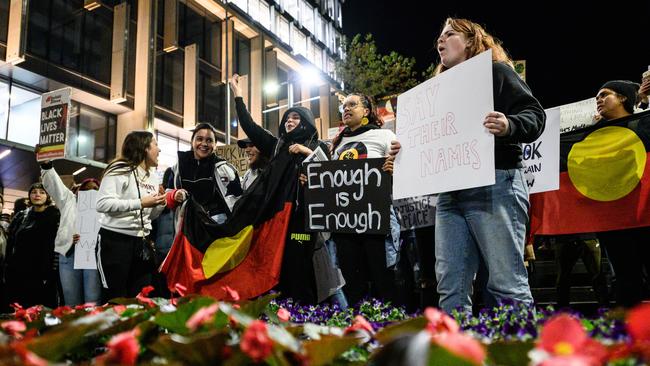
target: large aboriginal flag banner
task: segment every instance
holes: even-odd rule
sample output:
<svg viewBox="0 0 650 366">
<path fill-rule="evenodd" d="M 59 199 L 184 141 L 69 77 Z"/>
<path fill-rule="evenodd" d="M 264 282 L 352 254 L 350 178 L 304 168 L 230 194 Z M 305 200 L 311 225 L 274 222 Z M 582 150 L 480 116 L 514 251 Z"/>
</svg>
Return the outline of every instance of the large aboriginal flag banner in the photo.
<svg viewBox="0 0 650 366">
<path fill-rule="evenodd" d="M 560 190 L 531 195 L 531 235 L 550 235 L 597 232 L 638 227 L 650 226 L 650 161 L 649 157 L 650 145 L 650 111 L 607 122 L 602 122 L 587 128 L 562 134 L 560 144 Z"/>
<path fill-rule="evenodd" d="M 215 223 L 197 202 L 190 198 L 182 207 L 179 229 L 171 249 L 161 266 L 160 271 L 166 274 L 168 287 L 172 290 L 177 283 L 185 286 L 189 292 L 207 295 L 220 299 L 227 298 L 224 286 L 228 286 L 238 292 L 244 298 L 251 298 L 260 295 L 269 290 L 278 283 L 288 225 L 297 184 L 297 166 L 294 156 L 283 154 L 272 161 L 270 166 L 256 180 L 246 193 L 235 204 L 232 215 L 223 225 Z"/>
</svg>

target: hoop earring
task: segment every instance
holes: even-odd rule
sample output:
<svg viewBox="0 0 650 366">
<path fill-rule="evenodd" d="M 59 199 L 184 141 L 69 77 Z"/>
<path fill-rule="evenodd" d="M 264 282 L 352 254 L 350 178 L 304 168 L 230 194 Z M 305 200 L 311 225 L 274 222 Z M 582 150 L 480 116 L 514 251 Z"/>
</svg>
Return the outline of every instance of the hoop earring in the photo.
<svg viewBox="0 0 650 366">
<path fill-rule="evenodd" d="M 368 118 L 364 116 L 361 120 L 361 126 L 365 126 L 366 125 L 369 123 L 369 119 Z"/>
</svg>

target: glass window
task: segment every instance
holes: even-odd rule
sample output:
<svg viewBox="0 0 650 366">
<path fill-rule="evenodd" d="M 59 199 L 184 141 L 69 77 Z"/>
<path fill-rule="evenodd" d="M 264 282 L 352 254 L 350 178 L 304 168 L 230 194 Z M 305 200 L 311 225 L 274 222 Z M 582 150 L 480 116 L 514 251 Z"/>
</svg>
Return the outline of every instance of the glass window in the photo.
<svg viewBox="0 0 650 366">
<path fill-rule="evenodd" d="M 291 47 L 292 47 L 295 54 L 307 55 L 306 54 L 306 36 L 299 30 L 294 26 L 292 29 L 293 30 Z"/>
<path fill-rule="evenodd" d="M 8 24 L 9 2 L 9 0 L 0 0 L 0 42 L 1 42 L 6 44 L 7 40 Z M 3 57 L 4 60 L 4 54 Z"/>
<path fill-rule="evenodd" d="M 249 13 L 248 12 L 248 5 L 247 7 L 248 0 L 231 0 L 230 2 L 234 4 L 245 12 Z"/>
<path fill-rule="evenodd" d="M 235 37 L 235 49 L 234 72 L 243 75 L 250 75 L 250 63 L 251 47 L 250 40 L 241 34 L 237 33 Z"/>
<path fill-rule="evenodd" d="M 264 26 L 266 29 L 271 30 L 271 17 L 269 4 L 264 1 L 260 1 L 259 4 L 259 16 L 258 20 L 262 26 Z"/>
<path fill-rule="evenodd" d="M 177 113 L 183 114 L 184 61 L 184 52 L 180 49 L 175 51 L 167 53 L 160 51 L 156 58 L 156 79 L 155 104 Z M 160 43 L 163 41 L 159 39 Z"/>
<path fill-rule="evenodd" d="M 299 19 L 299 9 L 298 0 L 285 0 L 285 10 L 295 19 Z"/>
<path fill-rule="evenodd" d="M 40 127 L 40 115 L 41 99 L 39 94 L 14 86 L 12 86 L 10 93 L 11 94 L 10 101 L 9 126 L 7 139 L 16 142 L 31 146 L 35 146 L 38 142 Z"/>
<path fill-rule="evenodd" d="M 104 162 L 110 162 L 115 156 L 116 120 L 115 116 L 83 104 L 73 101 L 70 115 L 70 119 L 68 135 L 68 148 L 67 152 L 70 156 L 74 156 Z"/>
<path fill-rule="evenodd" d="M 110 82 L 113 12 L 109 7 L 100 7 L 91 12 L 84 10 L 82 0 L 67 1 L 59 0 L 30 1 L 30 7 L 28 15 L 27 52 L 56 64 L 73 70 L 106 84 Z"/>
<path fill-rule="evenodd" d="M 283 17 L 282 16 L 278 16 L 278 35 L 281 40 L 287 44 L 290 44 L 290 28 L 289 21 Z"/>
<path fill-rule="evenodd" d="M 314 20 L 313 13 L 314 15 L 313 7 L 309 5 L 305 0 L 301 0 L 301 24 L 311 32 L 312 34 L 315 33 L 314 28 Z"/>
<path fill-rule="evenodd" d="M 178 139 L 158 132 L 156 137 L 157 139 L 158 145 L 161 150 L 158 159 L 158 163 L 157 170 L 163 172 L 169 167 L 173 167 L 176 163 L 178 159 L 177 151 L 179 151 L 178 147 Z"/>
<path fill-rule="evenodd" d="M 225 125 L 224 121 L 225 115 L 224 105 L 225 97 L 225 85 L 221 81 L 221 76 L 220 72 L 206 65 L 200 65 L 198 77 L 198 121 L 210 123 L 218 130 L 225 131 Z"/>
<path fill-rule="evenodd" d="M 9 85 L 1 80 L 0 83 L 0 139 L 7 139 L 7 119 L 8 115 L 7 115 L 9 99 Z"/>
<path fill-rule="evenodd" d="M 323 30 L 323 19 L 319 12 L 317 10 L 316 13 L 314 23 L 314 29 L 316 38 L 320 41 L 324 43 Z"/>
</svg>

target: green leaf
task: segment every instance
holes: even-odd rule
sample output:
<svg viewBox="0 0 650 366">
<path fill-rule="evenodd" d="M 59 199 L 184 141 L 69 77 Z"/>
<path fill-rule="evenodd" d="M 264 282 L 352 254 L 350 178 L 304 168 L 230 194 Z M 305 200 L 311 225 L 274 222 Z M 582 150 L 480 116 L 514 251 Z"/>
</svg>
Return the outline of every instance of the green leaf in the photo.
<svg viewBox="0 0 650 366">
<path fill-rule="evenodd" d="M 416 333 L 424 329 L 428 321 L 423 317 L 416 317 L 418 318 L 413 318 L 394 324 L 392 324 L 382 329 L 375 335 L 375 339 L 376 339 L 382 344 L 386 344 L 400 336 L 407 334 Z"/>
<path fill-rule="evenodd" d="M 303 344 L 309 359 L 309 365 L 314 366 L 326 365 L 331 364 L 334 360 L 353 347 L 359 344 L 359 339 L 352 337 L 322 336 L 320 340 L 308 341 Z"/>
<path fill-rule="evenodd" d="M 171 360 L 177 360 L 189 365 L 211 365 L 220 364 L 223 357 L 223 351 L 229 333 L 220 331 L 210 331 L 212 332 L 195 334 L 188 336 L 184 336 L 176 334 L 166 335 L 161 335 L 154 343 L 149 346 L 150 350 L 159 355 Z"/>
<path fill-rule="evenodd" d="M 502 366 L 512 366 L 527 365 L 530 361 L 527 353 L 534 347 L 534 343 L 532 341 L 528 342 L 512 341 L 499 341 L 490 344 L 487 346 L 488 362 L 490 364 Z"/>
<path fill-rule="evenodd" d="M 85 346 L 97 338 L 97 331 L 108 328 L 119 321 L 119 317 L 110 311 L 88 316 L 69 322 L 64 323 L 50 330 L 41 336 L 33 339 L 27 343 L 27 348 L 41 357 L 51 361 L 59 361 L 64 359 L 65 355 Z"/>
<path fill-rule="evenodd" d="M 436 345 L 432 345 L 429 351 L 428 363 L 426 364 L 429 366 L 447 366 L 451 365 L 458 366 L 476 366 L 475 364 L 466 359 L 456 355 L 450 352 L 444 348 Z M 521 365 L 525 365 L 528 363 L 520 364 Z"/>
<path fill-rule="evenodd" d="M 241 311 L 257 319 L 264 311 L 267 308 L 271 301 L 279 296 L 279 293 L 271 293 L 253 300 L 240 303 L 240 311 Z"/>
<path fill-rule="evenodd" d="M 154 319 L 154 322 L 158 325 L 174 333 L 185 335 L 189 334 L 189 331 L 185 324 L 193 314 L 195 314 L 200 309 L 212 305 L 215 301 L 215 299 L 208 297 L 198 297 L 177 307 L 176 311 L 165 313 L 159 312 Z"/>
</svg>

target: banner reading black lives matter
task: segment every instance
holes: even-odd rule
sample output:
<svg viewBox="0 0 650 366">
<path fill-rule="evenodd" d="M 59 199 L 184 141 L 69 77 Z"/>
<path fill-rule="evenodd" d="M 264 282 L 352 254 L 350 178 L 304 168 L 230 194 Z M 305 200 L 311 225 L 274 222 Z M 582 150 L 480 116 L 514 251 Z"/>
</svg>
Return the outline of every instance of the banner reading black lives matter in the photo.
<svg viewBox="0 0 650 366">
<path fill-rule="evenodd" d="M 384 162 L 383 158 L 375 159 L 343 160 L 310 163 L 305 165 L 307 180 L 305 187 L 306 231 L 366 234 L 387 234 L 390 230 L 389 209 L 391 201 L 390 194 L 392 187 L 390 175 L 381 169 Z"/>
<path fill-rule="evenodd" d="M 62 158 L 65 156 L 67 137 L 67 129 L 69 118 L 71 88 L 64 88 L 58 90 L 43 94 L 41 101 L 40 128 L 39 143 L 40 150 L 37 153 L 36 157 L 38 161 L 49 160 L 57 158 Z"/>
</svg>

